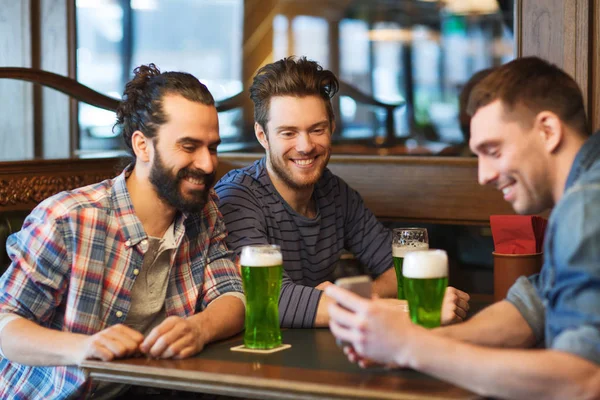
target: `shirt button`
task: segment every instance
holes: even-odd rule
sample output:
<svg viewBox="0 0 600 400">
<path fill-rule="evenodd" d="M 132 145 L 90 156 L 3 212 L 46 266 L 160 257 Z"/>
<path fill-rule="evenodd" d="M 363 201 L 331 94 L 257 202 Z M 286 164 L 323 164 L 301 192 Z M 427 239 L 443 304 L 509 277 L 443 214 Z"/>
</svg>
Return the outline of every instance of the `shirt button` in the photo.
<svg viewBox="0 0 600 400">
<path fill-rule="evenodd" d="M 133 273 L 136 277 L 139 273 L 139 268 L 138 270 L 137 268 L 133 270 Z"/>
<path fill-rule="evenodd" d="M 127 247 L 130 247 L 131 245 L 131 241 L 129 238 L 125 243 Z"/>
<path fill-rule="evenodd" d="M 118 311 L 114 314 L 119 318 L 121 318 L 123 315 L 122 311 Z"/>
</svg>

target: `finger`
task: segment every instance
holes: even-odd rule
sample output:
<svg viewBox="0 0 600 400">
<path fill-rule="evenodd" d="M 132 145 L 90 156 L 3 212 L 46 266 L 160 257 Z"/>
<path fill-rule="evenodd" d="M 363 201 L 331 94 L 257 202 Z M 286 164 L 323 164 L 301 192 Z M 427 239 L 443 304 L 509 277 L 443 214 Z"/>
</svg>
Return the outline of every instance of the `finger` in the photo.
<svg viewBox="0 0 600 400">
<path fill-rule="evenodd" d="M 157 340 L 161 337 L 167 332 L 171 330 L 176 323 L 176 318 L 169 317 L 153 329 L 143 341 L 139 347 L 142 352 L 148 354 L 151 348 L 155 345 Z"/>
<path fill-rule="evenodd" d="M 469 311 L 470 307 L 469 303 L 461 299 L 456 302 L 456 306 L 461 309 L 465 311 Z"/>
<path fill-rule="evenodd" d="M 336 321 L 330 320 L 329 326 L 331 331 L 335 337 L 341 340 L 349 343 L 354 344 L 356 337 L 354 331 L 350 330 L 339 324 Z"/>
<path fill-rule="evenodd" d="M 341 307 L 335 303 L 331 303 L 328 307 L 329 314 L 330 316 L 330 320 L 334 320 L 338 323 L 349 328 L 359 328 L 360 322 L 359 318 L 356 314 L 345 309 Z"/>
<path fill-rule="evenodd" d="M 466 318 L 467 314 L 467 313 L 464 309 L 458 308 L 457 307 L 454 311 L 455 316 L 459 317 L 459 320 L 462 321 Z"/>
<path fill-rule="evenodd" d="M 111 326 L 111 330 L 115 330 L 119 332 L 121 335 L 125 335 L 133 341 L 139 344 L 140 343 L 142 342 L 144 338 L 143 334 L 127 326 L 122 324 L 119 324 L 112 327 Z"/>
<path fill-rule="evenodd" d="M 138 350 L 139 342 L 132 339 L 128 334 L 124 334 L 117 330 L 108 330 L 101 335 L 108 340 L 118 343 L 124 347 L 124 353 L 120 356 L 130 355 L 134 353 Z"/>
<path fill-rule="evenodd" d="M 180 353 L 172 358 L 177 359 L 184 359 L 192 356 L 198 352 L 199 351 L 201 351 L 194 346 L 189 346 L 178 352 Z"/>
<path fill-rule="evenodd" d="M 458 297 L 466 302 L 468 302 L 470 299 L 470 295 L 467 293 L 463 291 L 456 289 L 456 294 Z"/>
<path fill-rule="evenodd" d="M 110 361 L 114 359 L 114 354 L 108 349 L 99 343 L 92 343 L 91 347 L 88 350 L 88 354 L 86 354 L 85 359 L 98 359 L 104 361 Z"/>
<path fill-rule="evenodd" d="M 368 305 L 368 300 L 365 299 L 345 289 L 339 287 L 335 285 L 329 285 L 325 290 L 325 294 L 334 299 L 338 303 L 344 307 L 350 310 L 355 312 L 359 312 L 365 309 Z"/>
<path fill-rule="evenodd" d="M 165 353 L 169 347 L 188 334 L 190 331 L 186 329 L 186 326 L 182 324 L 178 324 L 169 331 L 165 333 L 155 341 L 154 345 L 150 349 L 148 352 L 152 357 L 160 358 L 164 358 L 163 353 Z"/>
<path fill-rule="evenodd" d="M 101 336 L 98 341 L 95 342 L 95 345 L 104 347 L 110 351 L 114 356 L 116 358 L 121 358 L 128 354 L 128 350 L 126 346 L 121 342 L 110 337 L 106 336 Z"/>
<path fill-rule="evenodd" d="M 186 348 L 192 346 L 193 342 L 191 335 L 185 335 L 178 338 L 166 348 L 162 354 L 155 356 L 161 358 L 172 358 L 180 354 L 181 351 Z"/>
</svg>

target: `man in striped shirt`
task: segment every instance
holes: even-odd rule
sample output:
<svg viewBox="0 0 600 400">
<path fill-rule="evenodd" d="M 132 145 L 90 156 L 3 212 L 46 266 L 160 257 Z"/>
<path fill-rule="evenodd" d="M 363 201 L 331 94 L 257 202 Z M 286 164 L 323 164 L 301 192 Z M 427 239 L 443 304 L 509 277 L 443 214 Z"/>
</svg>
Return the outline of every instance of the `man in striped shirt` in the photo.
<svg viewBox="0 0 600 400">
<path fill-rule="evenodd" d="M 331 152 L 331 136 L 335 128 L 334 115 L 330 99 L 338 91 L 338 82 L 333 73 L 306 59 L 287 58 L 263 67 L 257 74 L 249 92 L 255 106 L 255 132 L 257 138 L 266 151 L 266 157 L 245 168 L 232 171 L 222 178 L 215 187 L 229 234 L 227 241 L 230 249 L 239 252 L 244 245 L 272 243 L 281 246 L 284 262 L 284 274 L 279 304 L 281 325 L 285 327 L 303 327 L 326 326 L 329 319 L 327 307 L 330 300 L 322 291 L 330 284 L 336 266 L 344 249 L 351 251 L 374 277 L 374 292 L 381 297 L 395 297 L 397 289 L 395 272 L 392 266 L 391 231 L 383 226 L 365 206 L 359 194 L 326 168 Z M 468 307 L 468 295 L 451 287 L 444 302 L 444 323 L 465 318 Z"/>
<path fill-rule="evenodd" d="M 21 231 L 8 238 L 7 250 L 12 262 L 0 282 L 0 398 L 54 399 L 80 398 L 93 391 L 94 398 L 112 398 L 127 389 L 121 385 L 100 384 L 93 388 L 77 365 L 87 358 L 109 360 L 140 354 L 152 357 L 181 359 L 196 354 L 209 342 L 241 331 L 244 318 L 244 298 L 239 271 L 225 243 L 226 230 L 211 187 L 215 176 L 219 138 L 217 113 L 212 96 L 205 86 L 188 73 L 161 72 L 151 64 L 136 69 L 134 79 L 128 83 L 117 113 L 119 127 L 135 160 L 117 178 L 55 195 L 41 203 L 27 218 Z"/>
</svg>

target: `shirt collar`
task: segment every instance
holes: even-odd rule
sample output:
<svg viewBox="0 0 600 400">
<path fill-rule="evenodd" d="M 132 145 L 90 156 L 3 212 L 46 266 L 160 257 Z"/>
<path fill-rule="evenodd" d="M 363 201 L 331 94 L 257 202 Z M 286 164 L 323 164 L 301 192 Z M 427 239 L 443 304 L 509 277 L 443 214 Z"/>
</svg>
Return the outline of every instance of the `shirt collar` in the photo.
<svg viewBox="0 0 600 400">
<path fill-rule="evenodd" d="M 126 180 L 133 169 L 133 164 L 129 164 L 120 175 L 113 179 L 113 183 L 111 197 L 113 211 L 118 220 L 128 247 L 135 246 L 148 237 L 143 227 L 135 212 L 126 184 Z"/>
<path fill-rule="evenodd" d="M 600 130 L 587 139 L 577 154 L 574 161 L 567 179 L 565 187 L 565 191 L 572 187 L 584 172 L 588 170 L 600 157 Z"/>
</svg>

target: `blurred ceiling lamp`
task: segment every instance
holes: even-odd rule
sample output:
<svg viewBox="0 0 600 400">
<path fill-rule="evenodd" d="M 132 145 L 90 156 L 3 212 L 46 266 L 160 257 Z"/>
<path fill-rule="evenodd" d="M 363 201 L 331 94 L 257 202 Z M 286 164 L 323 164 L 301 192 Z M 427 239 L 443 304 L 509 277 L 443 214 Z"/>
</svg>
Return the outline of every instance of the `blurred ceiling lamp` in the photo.
<svg viewBox="0 0 600 400">
<path fill-rule="evenodd" d="M 497 0 L 441 0 L 444 4 L 447 11 L 453 14 L 493 14 L 499 11 L 499 8 Z"/>
</svg>

